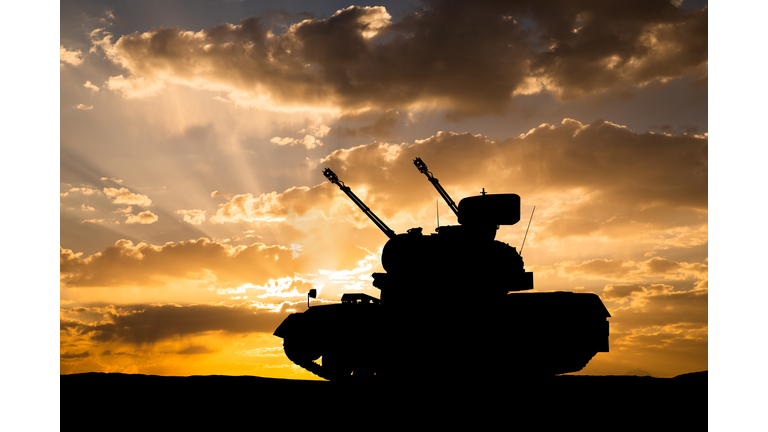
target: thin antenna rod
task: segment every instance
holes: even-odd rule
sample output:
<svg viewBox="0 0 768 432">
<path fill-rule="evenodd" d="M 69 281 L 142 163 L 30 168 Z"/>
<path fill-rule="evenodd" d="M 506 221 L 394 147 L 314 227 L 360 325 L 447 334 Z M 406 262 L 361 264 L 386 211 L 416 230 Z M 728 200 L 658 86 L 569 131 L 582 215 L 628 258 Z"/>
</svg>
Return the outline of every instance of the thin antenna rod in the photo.
<svg viewBox="0 0 768 432">
<path fill-rule="evenodd" d="M 436 207 L 437 223 L 437 227 L 440 227 L 439 222 L 439 206 L 437 198 L 436 200 Z"/>
<path fill-rule="evenodd" d="M 520 255 L 522 256 L 523 247 L 526 239 L 527 237 L 528 230 L 530 227 L 530 226 L 534 212 L 535 212 L 535 206 L 534 206 L 529 222 L 528 229 L 527 227 L 526 231 L 522 245 L 521 244 Z"/>
</svg>

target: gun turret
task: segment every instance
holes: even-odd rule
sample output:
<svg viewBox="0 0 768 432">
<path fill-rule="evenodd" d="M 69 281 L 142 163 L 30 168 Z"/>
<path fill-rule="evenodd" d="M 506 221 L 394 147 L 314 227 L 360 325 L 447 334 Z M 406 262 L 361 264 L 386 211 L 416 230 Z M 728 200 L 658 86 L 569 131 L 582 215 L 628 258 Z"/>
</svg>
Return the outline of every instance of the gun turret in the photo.
<svg viewBox="0 0 768 432">
<path fill-rule="evenodd" d="M 420 157 L 414 158 L 414 164 L 423 175 L 424 173 L 458 218 L 459 224 L 466 226 L 498 227 L 500 225 L 515 225 L 520 219 L 520 197 L 515 194 L 487 194 L 483 188 L 482 195 L 464 198 L 460 202 L 458 207 L 429 170 Z M 459 209 L 463 209 L 460 216 Z"/>
<path fill-rule="evenodd" d="M 338 177 L 330 168 L 326 168 L 323 172 L 324 176 L 332 183 L 337 185 L 373 222 L 376 226 L 384 232 L 390 239 L 395 237 L 396 235 L 393 230 L 392 230 L 367 207 L 351 190 L 351 189 L 338 179 Z"/>
</svg>

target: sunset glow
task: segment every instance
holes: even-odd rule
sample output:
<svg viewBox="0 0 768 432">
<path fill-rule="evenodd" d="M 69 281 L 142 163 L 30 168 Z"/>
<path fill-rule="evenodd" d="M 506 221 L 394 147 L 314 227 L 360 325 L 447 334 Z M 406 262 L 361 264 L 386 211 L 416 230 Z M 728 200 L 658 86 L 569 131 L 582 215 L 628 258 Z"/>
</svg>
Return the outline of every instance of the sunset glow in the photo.
<svg viewBox="0 0 768 432">
<path fill-rule="evenodd" d="M 428 235 L 438 225 L 457 225 L 456 217 L 411 162 L 420 156 L 455 201 L 485 192 L 520 194 L 522 203 L 520 223 L 500 228 L 495 238 L 519 249 L 524 241 L 525 270 L 534 272 L 535 291 L 596 292 L 610 312 L 610 353 L 598 353 L 580 374 L 617 376 L 639 369 L 659 378 L 708 369 L 709 194 L 708 105 L 708 9 L 705 2 L 676 1 L 609 3 L 555 0 L 546 2 L 386 2 L 347 6 L 297 2 L 284 11 L 243 2 L 200 3 L 184 13 L 170 7 L 112 3 L 61 3 L 60 84 L 60 373 L 115 372 L 167 375 L 236 375 L 320 379 L 286 359 L 274 330 L 290 313 L 306 311 L 308 290 L 318 289 L 312 305 L 336 303 L 345 291 L 379 296 L 370 273 L 383 271 L 380 260 L 387 238 L 340 190 L 321 175 L 328 166 L 397 234 L 421 226 Z M 483 296 L 471 285 L 455 298 L 456 317 L 483 306 Z M 477 350 L 470 340 L 460 340 L 455 350 Z"/>
</svg>

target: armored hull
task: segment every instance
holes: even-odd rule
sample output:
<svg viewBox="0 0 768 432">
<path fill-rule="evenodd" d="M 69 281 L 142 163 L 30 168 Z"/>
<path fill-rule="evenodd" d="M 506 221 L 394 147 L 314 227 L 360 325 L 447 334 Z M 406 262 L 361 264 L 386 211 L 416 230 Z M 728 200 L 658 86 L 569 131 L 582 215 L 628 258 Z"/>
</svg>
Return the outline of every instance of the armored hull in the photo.
<svg viewBox="0 0 768 432">
<path fill-rule="evenodd" d="M 525 377 L 553 375 L 579 371 L 599 352 L 608 352 L 608 312 L 598 297 L 590 293 L 552 292 L 509 293 L 500 301 L 487 304 L 473 303 L 470 308 L 455 307 L 437 310 L 418 310 L 417 306 L 407 313 L 403 309 L 390 311 L 382 304 L 345 303 L 312 307 L 305 312 L 290 315 L 273 334 L 283 338 L 285 353 L 291 361 L 321 377 L 330 380 L 361 379 L 379 376 L 397 379 L 451 373 L 457 366 L 466 371 L 490 370 L 500 374 Z"/>
</svg>

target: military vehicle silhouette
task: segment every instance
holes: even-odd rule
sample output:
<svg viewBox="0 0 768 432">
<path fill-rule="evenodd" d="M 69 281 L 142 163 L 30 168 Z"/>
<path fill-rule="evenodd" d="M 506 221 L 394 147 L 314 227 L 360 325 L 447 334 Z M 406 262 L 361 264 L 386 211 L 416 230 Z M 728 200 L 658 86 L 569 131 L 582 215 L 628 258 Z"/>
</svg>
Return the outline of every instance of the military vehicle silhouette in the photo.
<svg viewBox="0 0 768 432">
<path fill-rule="evenodd" d="M 421 228 L 413 228 L 402 234 L 396 234 L 380 219 L 328 168 L 322 172 L 330 182 L 337 185 L 389 238 L 383 249 L 381 263 L 387 273 L 373 273 L 373 285 L 381 290 L 380 299 L 362 293 L 344 293 L 339 304 L 314 306 L 303 312 L 289 315 L 273 333 L 282 338 L 285 355 L 296 364 L 323 378 L 333 381 L 379 378 L 403 379 L 481 374 L 497 377 L 540 377 L 579 371 L 599 352 L 608 352 L 609 313 L 597 295 L 590 293 L 554 292 L 525 292 L 533 289 L 533 273 L 525 271 L 523 259 L 515 248 L 494 239 L 499 226 L 516 224 L 520 219 L 520 197 L 515 194 L 483 194 L 462 199 L 457 206 L 419 157 L 413 163 L 425 175 L 458 218 L 459 225 L 440 226 L 431 235 L 424 235 Z"/>
</svg>

